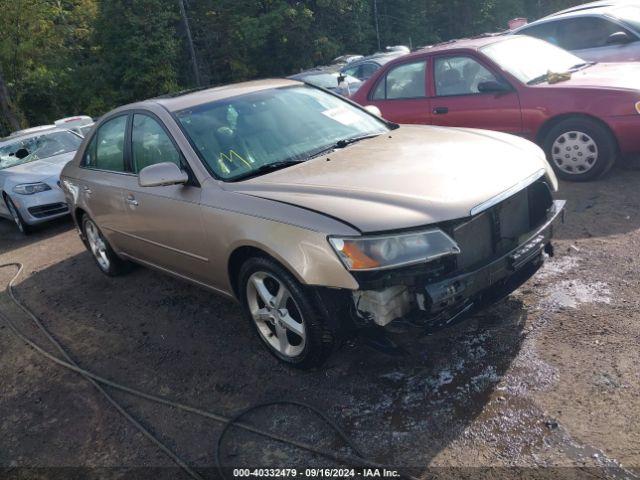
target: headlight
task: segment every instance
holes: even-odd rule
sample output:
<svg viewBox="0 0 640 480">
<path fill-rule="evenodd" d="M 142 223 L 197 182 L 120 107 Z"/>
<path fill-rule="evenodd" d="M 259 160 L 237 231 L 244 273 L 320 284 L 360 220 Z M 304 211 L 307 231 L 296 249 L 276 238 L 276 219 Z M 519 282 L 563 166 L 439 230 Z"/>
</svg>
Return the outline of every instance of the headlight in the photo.
<svg viewBox="0 0 640 480">
<path fill-rule="evenodd" d="M 343 263 L 348 270 L 382 270 L 426 262 L 448 255 L 461 253 L 458 245 L 447 235 L 438 228 L 422 232 L 384 236 L 358 237 L 330 237 L 329 241 Z"/>
<path fill-rule="evenodd" d="M 42 192 L 46 191 L 51 190 L 51 187 L 45 183 L 37 182 L 39 183 L 21 184 L 17 185 L 13 187 L 13 192 L 24 195 L 31 195 Z"/>
</svg>

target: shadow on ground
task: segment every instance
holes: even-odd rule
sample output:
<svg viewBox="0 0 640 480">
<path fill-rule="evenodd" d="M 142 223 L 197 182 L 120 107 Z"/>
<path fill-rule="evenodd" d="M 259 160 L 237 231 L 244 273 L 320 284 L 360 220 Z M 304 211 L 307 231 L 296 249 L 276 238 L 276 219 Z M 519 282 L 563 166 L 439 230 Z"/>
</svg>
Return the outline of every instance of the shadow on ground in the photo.
<svg viewBox="0 0 640 480">
<path fill-rule="evenodd" d="M 34 227 L 33 232 L 28 235 L 21 234 L 13 222 L 4 218 L 0 218 L 0 255 L 4 254 L 25 246 L 31 245 L 37 242 L 48 240 L 56 236 L 73 228 L 73 222 L 71 217 L 63 217 L 53 221 Z"/>
<path fill-rule="evenodd" d="M 382 462 L 405 467 L 447 463 L 447 447 L 455 443 L 459 451 L 472 450 L 476 464 L 485 450 L 509 463 L 538 448 L 546 435 L 543 413 L 530 405 L 521 391 L 549 383 L 556 374 L 538 359 L 527 338 L 525 307 L 514 297 L 452 328 L 429 334 L 398 324 L 392 337 L 408 354 L 392 358 L 358 343 L 342 348 L 322 371 L 300 372 L 280 365 L 266 353 L 236 305 L 200 289 L 140 267 L 125 278 L 104 278 L 73 236 L 70 220 L 63 220 L 22 238 L 9 222 L 0 221 L 0 255 L 37 243 L 41 255 L 50 243 L 74 238 L 79 247 L 66 246 L 66 259 L 34 273 L 18 285 L 19 295 L 33 307 L 81 365 L 114 380 L 206 409 L 230 415 L 259 402 L 280 399 L 304 401 L 320 407 L 339 422 L 370 457 Z M 172 465 L 149 442 L 127 426 L 83 380 L 72 374 L 36 374 L 40 364 L 17 348 L 8 335 L 0 335 L 0 344 L 11 346 L 0 352 L 0 361 L 6 373 L 0 404 L 3 438 L 0 465 L 14 458 L 34 466 L 50 464 L 152 466 Z M 558 197 L 568 199 L 567 222 L 557 229 L 558 243 L 568 250 L 575 244 L 592 264 L 598 257 L 586 256 L 613 238 L 640 228 L 639 172 L 614 170 L 607 178 L 588 184 L 562 184 Z M 129 410 L 186 459 L 199 467 L 211 466 L 219 424 L 116 393 Z M 326 461 L 251 435 L 234 431 L 225 443 L 223 461 L 234 466 L 331 465 Z M 271 408 L 259 411 L 250 420 L 266 428 L 329 449 L 341 449 L 340 441 L 320 422 L 305 412 L 289 408 Z M 523 289 L 539 296 L 536 280 Z M 23 321 L 24 331 L 38 335 Z M 53 261 L 63 255 L 50 254 Z"/>
<path fill-rule="evenodd" d="M 370 457 L 397 466 L 425 467 L 447 444 L 463 436 L 466 427 L 501 393 L 494 390 L 520 350 L 526 313 L 519 302 L 511 299 L 461 324 L 429 335 L 401 324 L 392 337 L 407 350 L 404 356 L 391 357 L 358 343 L 341 348 L 322 371 L 302 372 L 284 367 L 266 353 L 237 306 L 200 289 L 140 267 L 128 276 L 110 279 L 100 274 L 88 253 L 82 253 L 35 273 L 18 285 L 19 295 L 36 311 L 82 366 L 122 383 L 225 414 L 231 414 L 259 402 L 280 399 L 306 401 L 326 411 L 339 422 Z M 219 424 L 118 394 L 133 412 L 194 463 L 210 467 Z M 93 442 L 95 449 L 111 450 L 110 444 L 119 441 L 118 430 L 95 419 L 36 425 L 37 436 L 22 437 L 16 430 L 5 440 L 8 459 L 14 449 L 26 457 L 64 455 L 64 445 L 39 452 L 41 438 L 73 436 L 77 442 Z M 224 461 L 233 466 L 283 466 L 283 461 L 299 465 L 328 465 L 326 460 L 312 459 L 308 454 L 244 433 L 234 432 L 225 443 Z M 270 429 L 325 448 L 341 448 L 340 443 L 320 421 L 294 408 L 270 408 L 256 413 L 251 421 Z M 70 389 L 51 384 L 33 386 L 36 396 L 46 389 L 46 402 L 59 418 L 75 418 L 77 405 L 66 400 Z M 17 389 L 8 391 L 0 400 L 3 411 L 19 412 L 23 410 L 24 400 Z M 22 329 L 35 336 L 28 324 L 22 322 Z M 21 412 L 27 421 L 30 412 Z M 497 424 L 486 428 L 506 428 Z M 107 459 L 118 465 L 118 459 Z"/>
</svg>

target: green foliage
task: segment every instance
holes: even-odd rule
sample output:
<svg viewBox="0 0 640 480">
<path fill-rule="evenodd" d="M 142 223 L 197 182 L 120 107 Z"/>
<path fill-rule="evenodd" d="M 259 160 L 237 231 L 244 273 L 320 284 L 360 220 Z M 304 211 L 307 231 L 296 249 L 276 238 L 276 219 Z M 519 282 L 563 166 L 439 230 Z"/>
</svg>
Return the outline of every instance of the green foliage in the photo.
<svg viewBox="0 0 640 480">
<path fill-rule="evenodd" d="M 81 113 L 97 116 L 118 105 L 194 86 L 194 81 L 184 27 L 177 0 L 0 0 L 0 68 L 18 118 L 25 126 L 48 123 L 59 117 Z M 378 46 L 374 17 L 374 0 L 184 0 L 193 36 L 200 74 L 206 84 L 217 84 L 254 78 L 286 75 L 326 62 L 343 53 L 372 53 Z M 574 0 L 377 0 L 380 47 L 402 43 L 414 47 L 505 28 L 509 19 L 518 16 L 534 18 L 579 2 Z M 0 118 L 0 134 L 7 132 L 6 122 Z"/>
</svg>

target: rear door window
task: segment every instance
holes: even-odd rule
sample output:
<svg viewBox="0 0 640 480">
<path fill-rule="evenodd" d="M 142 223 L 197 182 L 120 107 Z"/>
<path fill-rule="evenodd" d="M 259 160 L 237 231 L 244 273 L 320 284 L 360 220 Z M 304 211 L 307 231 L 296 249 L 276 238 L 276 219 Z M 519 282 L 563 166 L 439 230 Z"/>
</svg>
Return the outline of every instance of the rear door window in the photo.
<svg viewBox="0 0 640 480">
<path fill-rule="evenodd" d="M 391 69 L 381 80 L 374 91 L 373 100 L 422 98 L 426 96 L 426 60 L 398 65 Z"/>
<path fill-rule="evenodd" d="M 125 172 L 124 151 L 125 136 L 127 121 L 127 115 L 122 115 L 106 122 L 98 129 L 86 151 L 84 162 L 85 166 L 101 170 L 117 172 Z"/>
</svg>

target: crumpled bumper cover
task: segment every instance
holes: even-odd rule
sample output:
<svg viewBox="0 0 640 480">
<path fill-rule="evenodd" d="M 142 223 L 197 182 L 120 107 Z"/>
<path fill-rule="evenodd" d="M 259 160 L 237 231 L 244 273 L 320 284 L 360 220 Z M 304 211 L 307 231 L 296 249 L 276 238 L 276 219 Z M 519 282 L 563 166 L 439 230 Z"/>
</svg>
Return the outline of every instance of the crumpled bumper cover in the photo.
<svg viewBox="0 0 640 480">
<path fill-rule="evenodd" d="M 446 314 L 453 316 L 469 311 L 478 303 L 482 302 L 483 295 L 490 292 L 494 298 L 498 292 L 500 296 L 507 295 L 517 288 L 535 273 L 545 260 L 544 252 L 553 253 L 549 242 L 553 236 L 553 227 L 563 213 L 566 201 L 556 200 L 551 208 L 544 224 L 531 234 L 529 239 L 507 254 L 476 270 L 451 277 L 424 287 L 425 301 L 422 306 L 424 311 L 431 315 Z"/>
</svg>

